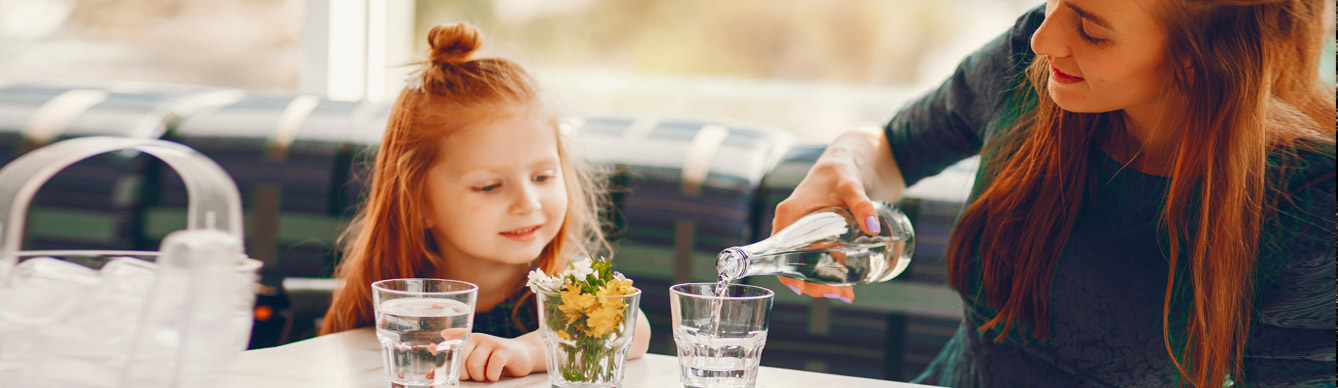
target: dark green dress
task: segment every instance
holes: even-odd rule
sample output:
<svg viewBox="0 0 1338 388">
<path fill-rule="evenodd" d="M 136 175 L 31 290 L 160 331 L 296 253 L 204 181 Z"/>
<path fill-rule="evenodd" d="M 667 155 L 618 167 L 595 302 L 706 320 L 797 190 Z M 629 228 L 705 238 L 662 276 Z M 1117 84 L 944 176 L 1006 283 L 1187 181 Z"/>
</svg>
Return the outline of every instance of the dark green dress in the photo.
<svg viewBox="0 0 1338 388">
<path fill-rule="evenodd" d="M 476 312 L 474 316 L 472 333 L 483 333 L 504 338 L 514 338 L 534 331 L 539 328 L 537 313 L 534 296 L 527 287 L 522 287 L 505 300 L 501 302 L 486 312 Z"/>
</svg>

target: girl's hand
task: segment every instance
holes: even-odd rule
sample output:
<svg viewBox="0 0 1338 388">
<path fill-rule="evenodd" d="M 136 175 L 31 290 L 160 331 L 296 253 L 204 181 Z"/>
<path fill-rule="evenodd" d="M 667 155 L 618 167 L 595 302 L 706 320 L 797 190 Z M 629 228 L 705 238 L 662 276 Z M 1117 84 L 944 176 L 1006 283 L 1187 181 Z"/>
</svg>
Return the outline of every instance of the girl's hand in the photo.
<svg viewBox="0 0 1338 388">
<path fill-rule="evenodd" d="M 883 200 L 893 202 L 901 197 L 905 184 L 881 130 L 875 126 L 863 126 L 844 133 L 831 144 L 788 198 L 778 204 L 773 221 L 773 234 L 815 210 L 832 206 L 848 208 L 860 223 L 866 233 L 875 234 L 879 233 L 876 213 L 868 192 Z M 849 303 L 853 301 L 854 294 L 850 286 L 839 287 L 814 284 L 781 277 L 780 281 L 796 293 L 841 300 Z"/>
<path fill-rule="evenodd" d="M 464 363 L 461 369 L 460 380 L 487 381 L 498 381 L 504 372 L 507 376 L 519 377 L 528 375 L 536 370 L 536 365 L 544 362 L 542 344 L 538 344 L 539 348 L 535 348 L 533 343 L 522 338 L 512 339 L 503 338 L 481 333 L 471 333 L 460 350 L 459 357 Z"/>
</svg>

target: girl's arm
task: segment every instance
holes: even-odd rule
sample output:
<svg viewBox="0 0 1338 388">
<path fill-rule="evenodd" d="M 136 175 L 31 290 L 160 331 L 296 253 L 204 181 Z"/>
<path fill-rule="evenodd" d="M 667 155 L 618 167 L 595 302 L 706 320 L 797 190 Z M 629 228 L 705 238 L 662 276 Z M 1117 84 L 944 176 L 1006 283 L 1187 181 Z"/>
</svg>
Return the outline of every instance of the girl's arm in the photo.
<svg viewBox="0 0 1338 388">
<path fill-rule="evenodd" d="M 628 356 L 629 359 L 635 359 L 640 357 L 647 352 L 651 334 L 651 328 L 645 313 L 638 308 L 637 317 L 637 321 L 634 334 Z"/>
<path fill-rule="evenodd" d="M 468 380 L 479 381 L 498 381 L 503 375 L 519 377 L 546 370 L 545 351 L 543 342 L 539 332 L 535 331 L 518 337 L 509 339 L 482 333 L 472 333 L 461 348 L 458 355 L 463 361 L 459 378 L 462 382 Z"/>
</svg>

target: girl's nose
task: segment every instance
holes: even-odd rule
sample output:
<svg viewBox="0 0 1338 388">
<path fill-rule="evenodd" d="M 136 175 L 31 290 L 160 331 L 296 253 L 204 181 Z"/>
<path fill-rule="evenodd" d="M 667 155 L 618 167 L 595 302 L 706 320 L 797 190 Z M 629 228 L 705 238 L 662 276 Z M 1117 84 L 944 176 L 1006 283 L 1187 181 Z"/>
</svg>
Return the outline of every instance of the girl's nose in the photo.
<svg viewBox="0 0 1338 388">
<path fill-rule="evenodd" d="M 510 208 L 515 215 L 523 215 L 531 213 L 540 209 L 541 205 L 539 200 L 538 191 L 536 188 L 527 185 L 516 191 L 517 193 Z"/>
</svg>

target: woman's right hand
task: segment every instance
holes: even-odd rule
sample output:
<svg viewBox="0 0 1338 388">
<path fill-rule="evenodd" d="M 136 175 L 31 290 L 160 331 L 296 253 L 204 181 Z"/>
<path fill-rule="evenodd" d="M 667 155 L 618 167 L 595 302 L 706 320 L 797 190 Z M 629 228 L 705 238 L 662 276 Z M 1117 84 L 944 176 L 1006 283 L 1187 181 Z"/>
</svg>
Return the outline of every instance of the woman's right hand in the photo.
<svg viewBox="0 0 1338 388">
<path fill-rule="evenodd" d="M 835 206 L 847 208 L 861 223 L 865 233 L 877 234 L 879 226 L 875 209 L 868 193 L 873 191 L 880 199 L 891 202 L 899 199 L 905 186 L 886 141 L 880 129 L 873 126 L 863 126 L 844 133 L 831 144 L 788 198 L 778 204 L 772 224 L 772 235 L 800 218 L 818 209 Z M 816 284 L 785 278 L 778 279 L 797 293 L 840 300 L 850 303 L 854 298 L 853 290 L 848 286 L 839 287 Z"/>
</svg>

